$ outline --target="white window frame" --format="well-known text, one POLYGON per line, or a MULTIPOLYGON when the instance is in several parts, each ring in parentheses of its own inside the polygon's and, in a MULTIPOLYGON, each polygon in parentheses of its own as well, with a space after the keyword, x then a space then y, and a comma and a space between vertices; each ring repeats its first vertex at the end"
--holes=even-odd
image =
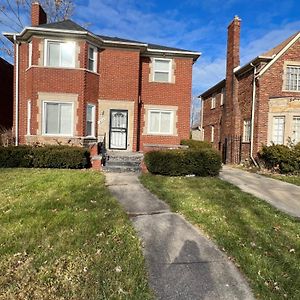
POLYGON ((288 64, 287 66, 286 64, 285 74, 284 85, 285 83, 284 90, 289 91, 296 91, 294 92, 300 91, 300 65, 296 65, 288 64), (296 75, 295 81, 296 83, 295 89, 292 87, 291 82, 291 75, 296 75), (297 73, 295 74, 289 74, 288 71, 289 68, 292 68, 297 69, 297 73), (288 77, 288 76, 290 76, 289 80, 288 77))
POLYGON ((215 109, 216 107, 216 94, 214 93, 211 98, 211 109, 215 109))
POLYGON ((151 135, 173 135, 174 133, 174 110, 153 109, 152 109, 149 109, 148 112, 148 128, 147 133, 151 135), (159 130, 158 132, 154 132, 150 131, 151 117, 151 112, 159 112, 161 116, 161 113, 170 113, 170 125, 169 132, 163 132, 165 133, 160 132, 161 124, 161 117, 159 120, 159 130))
POLYGON ((88 103, 86 107, 87 111, 86 112, 86 137, 96 138, 95 137, 95 133, 96 117, 96 106, 97 105, 88 103), (91 124, 92 122, 91 131, 92 129, 91 135, 87 135, 87 122, 88 124, 87 116, 87 112, 89 107, 93 108, 92 109, 92 117, 91 124))
POLYGON ((28 44, 28 67, 31 67, 32 65, 32 42, 31 40, 28 44))
POLYGON ((277 116, 273 116, 272 123, 272 142, 275 144, 284 144, 285 138, 285 125, 286 119, 285 121, 285 116, 280 116, 281 115, 277 116), (275 127, 275 120, 278 119, 283 119, 282 137, 282 143, 278 143, 278 141, 275 141, 274 137, 275 135, 275 131, 274 133, 275 127))
POLYGON ((152 64, 153 66, 153 74, 152 79, 154 82, 161 83, 169 83, 171 82, 172 74, 172 59, 160 58, 153 58, 152 64), (163 70, 155 69, 155 62, 157 61, 168 61, 169 63, 169 70, 167 71, 163 70), (157 72, 164 73, 168 73, 168 81, 159 81, 155 80, 155 73, 157 72))
POLYGON ((30 136, 31 134, 30 126, 31 124, 31 100, 28 100, 27 103, 27 135, 30 136))
POLYGON ((297 135, 296 128, 296 124, 295 120, 299 120, 297 121, 300 122, 300 115, 296 115, 292 117, 294 118, 293 119, 292 130, 293 130, 292 137, 293 142, 295 142, 295 144, 299 143, 300 141, 300 131, 297 135), (298 138, 297 140, 296 138, 296 134, 298 138))
POLYGON ((221 106, 225 105, 224 104, 225 90, 224 86, 221 90, 220 107, 221 106))
POLYGON ((97 62, 98 52, 97 47, 94 46, 90 44, 88 46, 87 64, 87 69, 90 71, 97 73, 97 62), (93 69, 91 70, 89 69, 89 65, 90 59, 93 63, 93 69), (93 49, 94 58, 90 58, 90 49, 93 49))
POLYGON ((75 41, 58 40, 52 39, 45 39, 45 42, 44 47, 45 45, 44 54, 44 66, 46 67, 61 68, 65 68, 70 69, 75 68, 75 64, 76 58, 75 60, 76 52, 76 45, 75 41), (62 66, 61 63, 61 47, 60 50, 60 61, 59 66, 50 66, 49 63, 49 49, 48 47, 49 43, 55 43, 64 44, 68 43, 73 44, 74 55, 73 56, 72 66, 62 66))
POLYGON ((214 125, 211 125, 211 143, 215 142, 214 141, 215 133, 215 129, 214 125))
POLYGON ((74 134, 74 103, 69 101, 62 101, 48 100, 44 100, 46 101, 42 101, 43 110, 42 117, 42 124, 43 126, 42 131, 42 135, 49 136, 55 136, 68 137, 72 137, 74 134), (46 107, 47 103, 66 104, 71 104, 72 109, 71 110, 71 132, 70 134, 66 134, 56 133, 57 134, 50 133, 52 134, 46 133, 46 107))
POLYGON ((245 119, 243 123, 243 137, 242 142, 247 143, 249 143, 251 139, 251 120, 249 119, 245 119))

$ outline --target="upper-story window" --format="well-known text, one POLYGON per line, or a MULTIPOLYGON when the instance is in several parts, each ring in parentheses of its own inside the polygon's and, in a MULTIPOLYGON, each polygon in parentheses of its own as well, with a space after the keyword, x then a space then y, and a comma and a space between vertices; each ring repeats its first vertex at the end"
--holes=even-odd
POLYGON ((249 120, 244 120, 243 129, 243 142, 248 142, 246 143, 250 142, 251 136, 251 121, 249 120))
POLYGON ((300 91, 300 66, 294 66, 290 65, 286 67, 286 71, 285 86, 285 90, 296 91, 300 91))
POLYGON ((225 97, 225 88, 223 87, 221 91, 220 106, 224 105, 225 97))
POLYGON ((211 109, 214 109, 216 106, 216 94, 213 94, 211 100, 211 109))
POLYGON ((97 48, 93 46, 89 45, 88 50, 88 70, 95 72, 97 72, 97 48))
POLYGON ((45 65, 48 66, 55 67, 59 67, 74 68, 75 66, 75 43, 73 42, 57 41, 46 40, 45 47, 46 50, 45 55, 45 65))
POLYGON ((171 82, 171 76, 172 64, 172 60, 170 59, 156 58, 154 59, 153 60, 153 81, 158 82, 171 82))
POLYGON ((32 42, 31 40, 28 44, 28 66, 29 68, 32 64, 32 42))

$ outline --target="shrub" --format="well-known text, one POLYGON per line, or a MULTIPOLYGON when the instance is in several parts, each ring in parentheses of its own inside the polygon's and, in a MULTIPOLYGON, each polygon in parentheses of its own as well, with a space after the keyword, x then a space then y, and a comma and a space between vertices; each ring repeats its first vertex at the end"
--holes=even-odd
POLYGON ((197 150, 162 150, 149 152, 145 154, 144 161, 150 173, 156 174, 174 176, 181 176, 193 174, 197 176, 217 176, 221 168, 221 158, 218 152, 212 149, 199 149, 197 150))
POLYGON ((79 169, 86 168, 90 167, 90 160, 89 151, 83 148, 78 147, 62 146, 45 146, 41 147, 23 146, 10 146, 8 147, 0 147, 0 167, 7 168, 20 167, 24 167, 31 168, 29 167, 42 168, 62 168, 79 169))
POLYGON ((181 140, 180 144, 189 146, 189 149, 197 149, 212 148, 212 144, 210 142, 206 141, 199 141, 190 139, 188 140, 181 140))
POLYGON ((292 173, 296 173, 300 171, 300 155, 299 146, 297 145, 293 147, 289 148, 288 146, 282 145, 273 145, 269 146, 263 146, 262 150, 259 153, 259 157, 263 162, 266 168, 274 171, 278 171, 283 174, 292 173))

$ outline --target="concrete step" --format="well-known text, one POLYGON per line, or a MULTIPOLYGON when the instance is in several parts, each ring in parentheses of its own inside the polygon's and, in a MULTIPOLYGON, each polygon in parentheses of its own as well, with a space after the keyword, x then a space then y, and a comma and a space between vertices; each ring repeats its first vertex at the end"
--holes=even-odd
POLYGON ((111 165, 107 165, 102 167, 103 171, 107 172, 116 173, 133 172, 139 172, 140 170, 140 166, 131 166, 111 165))

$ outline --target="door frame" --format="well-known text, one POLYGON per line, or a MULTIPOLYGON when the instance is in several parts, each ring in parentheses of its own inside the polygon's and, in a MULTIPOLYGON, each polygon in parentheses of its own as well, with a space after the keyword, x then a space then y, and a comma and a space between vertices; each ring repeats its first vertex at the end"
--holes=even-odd
POLYGON ((128 110, 124 109, 110 109, 110 113, 109 128, 109 149, 114 150, 127 150, 128 146, 127 147, 128 139, 128 110), (126 132, 125 144, 125 148, 111 148, 111 142, 112 126, 112 113, 115 112, 126 112, 126 128, 125 134, 126 132))

